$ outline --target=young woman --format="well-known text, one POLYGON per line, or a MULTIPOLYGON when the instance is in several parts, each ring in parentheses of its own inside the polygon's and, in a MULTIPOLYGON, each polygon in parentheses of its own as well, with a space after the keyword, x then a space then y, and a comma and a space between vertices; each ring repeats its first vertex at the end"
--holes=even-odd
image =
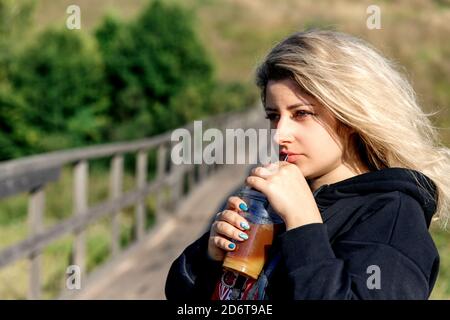
POLYGON ((166 283, 166 295, 168 299, 188 300, 197 299, 285 299, 428 299, 439 271, 439 256, 428 229, 433 216, 445 224, 448 218, 450 194, 450 151, 440 144, 437 132, 418 104, 411 86, 389 61, 360 39, 338 32, 314 30, 293 34, 274 47, 257 70, 256 78, 267 117, 277 132, 275 139, 280 148, 280 160, 288 156, 287 161, 280 161, 278 170, 274 171, 268 166, 254 168, 246 181, 247 185, 264 193, 273 208, 284 221, 285 229, 274 241, 269 260, 258 281, 249 283, 241 293, 231 295, 237 276, 221 270, 225 253, 236 249, 234 242, 246 241, 246 222, 241 213, 246 207, 242 199, 231 196, 224 211, 218 213, 209 231, 188 247, 172 265, 166 283))

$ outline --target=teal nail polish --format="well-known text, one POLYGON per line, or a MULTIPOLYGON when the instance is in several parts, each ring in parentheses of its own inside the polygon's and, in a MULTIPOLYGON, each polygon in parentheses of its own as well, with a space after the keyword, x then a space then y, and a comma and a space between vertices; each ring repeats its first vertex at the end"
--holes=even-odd
POLYGON ((240 209, 244 211, 248 211, 248 208, 246 204, 245 203, 241 203, 239 206, 240 209))
POLYGON ((231 249, 234 249, 235 248, 235 244, 233 243, 231 243, 227 246, 231 249))
POLYGON ((242 228, 246 230, 250 229, 250 225, 249 227, 248 223, 244 222, 241 222, 240 225, 242 228))
POLYGON ((239 237, 245 240, 247 240, 248 239, 248 235, 244 233, 241 233, 240 232, 239 237))

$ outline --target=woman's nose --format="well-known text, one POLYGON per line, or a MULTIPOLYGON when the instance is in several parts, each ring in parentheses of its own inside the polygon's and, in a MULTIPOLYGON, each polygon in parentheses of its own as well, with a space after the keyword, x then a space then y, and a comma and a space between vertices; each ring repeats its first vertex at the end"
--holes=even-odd
POLYGON ((292 142, 294 138, 293 137, 293 129, 288 118, 280 118, 280 119, 277 125, 274 136, 274 141, 278 144, 282 144, 286 142, 292 142))

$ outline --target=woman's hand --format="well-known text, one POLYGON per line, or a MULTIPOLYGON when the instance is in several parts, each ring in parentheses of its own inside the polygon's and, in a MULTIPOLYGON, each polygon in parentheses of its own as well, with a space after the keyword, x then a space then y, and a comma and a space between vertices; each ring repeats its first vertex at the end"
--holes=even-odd
POLYGON ((267 165, 263 167, 258 167, 253 169, 250 176, 246 180, 246 184, 258 190, 266 195, 272 207, 284 221, 286 225, 286 230, 288 230, 308 224, 315 223, 323 223, 321 215, 309 186, 299 167, 288 162, 282 161, 267 165))
POLYGON ((231 240, 236 240, 241 242, 246 240, 249 236, 244 231, 249 230, 250 226, 246 219, 237 212, 249 210, 242 199, 233 196, 228 198, 227 209, 216 214, 215 220, 212 224, 210 231, 210 235, 208 243, 208 254, 211 259, 218 261, 224 260, 226 252, 235 250, 236 246, 231 240))

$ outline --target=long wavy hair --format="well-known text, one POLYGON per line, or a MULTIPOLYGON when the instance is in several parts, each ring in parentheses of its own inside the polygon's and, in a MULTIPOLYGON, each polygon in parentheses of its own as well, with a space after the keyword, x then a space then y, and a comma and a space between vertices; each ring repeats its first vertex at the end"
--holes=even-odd
MULTIPOLYGON (((394 167, 407 168, 422 172, 435 183, 437 191, 437 206, 433 220, 439 220, 445 229, 449 217, 450 203, 450 150, 441 144, 437 128, 433 126, 429 117, 437 113, 425 113, 418 104, 413 88, 395 64, 387 59, 374 48, 361 39, 339 32, 315 29, 293 34, 276 45, 269 53, 256 70, 256 83, 260 89, 262 102, 265 103, 266 86, 269 80, 279 80, 290 78, 297 82, 301 89, 315 98, 334 115, 342 126, 352 128, 355 133, 351 136, 362 158, 372 170, 394 167)), ((421 184, 413 174, 420 188, 427 192, 427 188, 421 184)))

